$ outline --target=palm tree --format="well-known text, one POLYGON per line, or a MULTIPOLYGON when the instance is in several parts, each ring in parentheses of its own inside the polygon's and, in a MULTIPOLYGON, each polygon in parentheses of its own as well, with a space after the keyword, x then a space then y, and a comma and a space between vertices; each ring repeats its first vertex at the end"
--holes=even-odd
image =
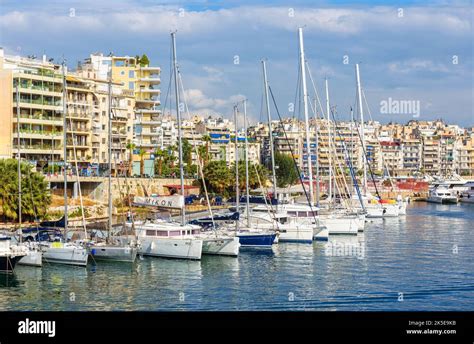
POLYGON ((158 162, 158 175, 161 176, 162 176, 163 166, 163 162, 166 158, 168 154, 168 153, 166 150, 158 148, 154 153, 155 157, 158 162))
POLYGON ((126 147, 129 151, 129 161, 128 172, 128 176, 131 177, 133 172, 133 151, 136 147, 137 146, 133 143, 129 141, 128 142, 126 146, 126 147))
MULTIPOLYGON (((44 179, 44 176, 36 172, 31 171, 31 165, 27 163, 22 162, 20 168, 22 179, 22 214, 27 219, 33 219, 36 215, 40 217, 44 216, 51 201, 51 197, 49 192, 47 183, 44 179)), ((0 209, 4 218, 14 220, 18 219, 18 187, 17 160, 13 159, 2 159, 0 162, 0 209)))
POLYGON ((209 161, 209 145, 211 141, 211 138, 209 134, 206 134, 202 136, 202 140, 205 144, 205 156, 203 160, 203 164, 206 165, 209 161))
POLYGON ((139 151, 140 161, 140 176, 143 177, 145 173, 144 174, 145 167, 145 163, 144 158, 145 160, 145 154, 147 154, 147 152, 142 148, 141 147, 139 151))
POLYGON ((211 192, 215 192, 222 195, 232 186, 232 174, 230 170, 227 166, 225 161, 211 161, 204 169, 204 178, 208 186, 208 190, 211 192))

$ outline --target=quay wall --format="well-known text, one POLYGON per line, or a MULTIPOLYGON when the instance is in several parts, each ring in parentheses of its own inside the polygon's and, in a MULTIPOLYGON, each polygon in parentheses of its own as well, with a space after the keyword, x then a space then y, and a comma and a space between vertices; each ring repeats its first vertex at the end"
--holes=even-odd
MULTIPOLYGON (((179 178, 112 178, 111 184, 112 188, 111 192, 114 199, 124 197, 128 194, 136 196, 145 196, 153 194, 165 195, 169 194, 169 188, 166 186, 177 186, 181 183, 179 178)), ((108 178, 104 177, 80 177, 80 183, 78 183, 75 176, 67 177, 67 188, 68 196, 72 198, 79 198, 79 185, 82 196, 100 202, 106 202, 108 193, 108 178)), ((52 194, 60 196, 64 195, 64 180, 62 176, 50 176, 45 179, 49 183, 52 194)), ((186 194, 199 193, 199 187, 186 189, 186 194)), ((184 179, 185 185, 193 185, 194 179, 184 179)))

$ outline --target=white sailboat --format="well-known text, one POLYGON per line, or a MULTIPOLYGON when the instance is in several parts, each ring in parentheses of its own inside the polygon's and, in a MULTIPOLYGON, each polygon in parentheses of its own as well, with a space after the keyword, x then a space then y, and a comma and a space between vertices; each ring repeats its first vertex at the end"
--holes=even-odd
POLYGON ((67 151, 66 147, 67 137, 67 108, 66 101, 67 97, 66 86, 65 62, 63 61, 62 67, 63 77, 63 112, 64 120, 63 124, 64 158, 64 213, 64 236, 53 242, 41 242, 40 246, 43 253, 43 260, 48 263, 55 263, 69 265, 86 266, 88 261, 88 254, 87 249, 75 243, 67 242, 68 224, 67 183, 67 151))
POLYGON ((112 191, 111 193, 112 183, 111 179, 112 171, 112 81, 111 70, 110 72, 108 87, 108 145, 108 165, 109 169, 108 182, 108 221, 107 236, 105 242, 95 242, 89 243, 90 254, 92 255, 95 260, 122 262, 127 262, 131 263, 135 262, 138 251, 136 240, 130 240, 126 243, 123 242, 112 237, 112 218, 113 214, 112 209, 112 191))
MULTIPOLYGON (((159 257, 200 260, 203 252, 203 239, 196 236, 200 233, 200 227, 192 225, 186 223, 184 200, 184 181, 183 160, 181 118, 179 91, 179 80, 177 64, 175 32, 171 33, 173 52, 173 73, 174 77, 178 133, 178 143, 181 191, 180 200, 181 223, 170 221, 159 220, 153 221, 139 221, 134 223, 134 228, 139 244, 138 254, 143 255, 159 257)), ((132 223, 129 220, 124 226, 132 228, 132 223)))

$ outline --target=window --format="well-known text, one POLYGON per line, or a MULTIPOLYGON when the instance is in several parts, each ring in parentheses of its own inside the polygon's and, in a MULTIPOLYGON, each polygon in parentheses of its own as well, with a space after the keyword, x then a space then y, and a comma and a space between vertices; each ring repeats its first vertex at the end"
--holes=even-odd
POLYGON ((106 99, 105 97, 102 97, 102 103, 105 103, 106 99))
POLYGON ((105 144, 106 142, 105 143, 106 139, 104 138, 102 138, 102 144, 105 144))
POLYGON ((107 129, 105 128, 105 124, 102 125, 102 130, 103 130, 107 129))
POLYGON ((135 71, 131 70, 129 72, 129 78, 134 78, 134 72, 135 71))
POLYGON ((134 82, 129 82, 128 90, 129 89, 130 90, 134 90, 134 82))
POLYGON ((156 231, 154 230, 146 230, 146 236, 156 236, 156 231))
POLYGON ((125 75, 125 71, 122 70, 120 73, 121 75, 125 75))
POLYGON ((124 65, 124 61, 122 60, 119 60, 115 61, 115 66, 118 67, 123 67, 124 65))

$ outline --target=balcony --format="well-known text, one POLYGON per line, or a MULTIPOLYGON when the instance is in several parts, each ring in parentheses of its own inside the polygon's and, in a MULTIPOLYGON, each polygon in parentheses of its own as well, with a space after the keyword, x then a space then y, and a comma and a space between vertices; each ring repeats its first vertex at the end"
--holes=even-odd
POLYGON ((138 79, 140 80, 138 81, 143 82, 154 84, 160 84, 161 82, 161 78, 159 77, 142 77, 138 79))
MULTIPOLYGON (((41 86, 29 85, 20 84, 19 89, 21 93, 28 93, 32 94, 45 95, 61 97, 62 95, 62 89, 59 87, 45 87, 41 86)), ((15 89, 13 89, 13 92, 15 92, 15 89)))
POLYGON ((160 94, 161 92, 161 90, 159 89, 150 88, 140 87, 137 91, 137 92, 146 93, 160 94))
POLYGON ((161 72, 161 68, 160 67, 146 66, 140 66, 140 70, 143 71, 147 71, 152 72, 159 73, 161 72))
MULTIPOLYGON (((59 116, 34 115, 24 115, 20 114, 20 123, 37 124, 47 124, 51 125, 62 126, 63 124, 63 118, 59 116)), ((13 121, 16 121, 16 116, 14 115, 13 121)))
POLYGON ((135 112, 138 114, 161 114, 161 110, 157 109, 137 109, 135 112))
POLYGON ((159 99, 157 98, 152 98, 138 99, 138 98, 134 101, 136 101, 136 104, 140 104, 155 105, 160 105, 161 103, 159 99))

